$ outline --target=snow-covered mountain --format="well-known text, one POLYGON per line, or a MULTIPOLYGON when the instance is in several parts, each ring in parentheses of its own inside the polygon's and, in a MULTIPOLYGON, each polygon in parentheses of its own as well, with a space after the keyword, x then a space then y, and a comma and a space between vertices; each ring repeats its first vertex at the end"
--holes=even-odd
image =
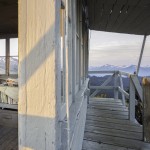
POLYGON ((5 57, 0 57, 0 74, 5 74, 5 57))
MULTIPOLYGON (((13 74, 17 74, 18 72, 18 59, 14 58, 15 57, 10 57, 10 73, 13 74)), ((4 57, 0 57, 0 74, 5 74, 5 66, 6 58, 4 57)))
MULTIPOLYGON (((91 71, 112 71, 110 70, 115 71, 119 71, 117 70, 131 73, 134 73, 136 71, 136 67, 135 65, 125 66, 117 66, 106 64, 107 65, 99 66, 90 66, 89 69, 91 71)), ((10 72, 13 74, 17 74, 18 70, 18 59, 14 58, 15 57, 11 57, 10 60, 10 72)), ((139 76, 150 76, 150 66, 143 66, 145 67, 140 67, 139 74, 139 76)), ((5 72, 5 57, 0 57, 0 74, 4 74, 5 72)))
MULTIPOLYGON (((107 65, 92 67, 94 66, 90 66, 89 69, 89 71, 119 71, 117 70, 130 73, 134 73, 136 70, 136 66, 135 65, 125 66, 117 66, 106 64, 107 65)), ((139 76, 150 76, 150 66, 143 66, 145 67, 140 67, 139 74, 139 76)))

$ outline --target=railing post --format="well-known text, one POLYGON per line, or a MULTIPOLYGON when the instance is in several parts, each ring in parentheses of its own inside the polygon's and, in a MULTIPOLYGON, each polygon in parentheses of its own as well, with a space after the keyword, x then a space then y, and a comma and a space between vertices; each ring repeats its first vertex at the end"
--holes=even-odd
POLYGON ((143 81, 143 133, 144 141, 146 142, 150 142, 150 78, 148 79, 149 78, 144 78, 143 81))
POLYGON ((86 91, 87 97, 87 104, 89 104, 90 91, 90 81, 89 79, 88 86, 88 87, 86 91))
POLYGON ((133 122, 135 121, 135 89, 131 76, 130 76, 129 80, 130 78, 129 92, 129 120, 133 122))
MULTIPOLYGON (((119 75, 120 85, 121 89, 124 90, 122 77, 121 74, 119 75)), ((125 95, 122 93, 121 92, 122 98, 122 102, 124 106, 126 105, 125 102, 125 95)))
POLYGON ((118 85, 118 72, 115 72, 114 81, 114 87, 115 85, 114 94, 114 99, 118 99, 118 97, 119 93, 118 88, 116 88, 118 85))

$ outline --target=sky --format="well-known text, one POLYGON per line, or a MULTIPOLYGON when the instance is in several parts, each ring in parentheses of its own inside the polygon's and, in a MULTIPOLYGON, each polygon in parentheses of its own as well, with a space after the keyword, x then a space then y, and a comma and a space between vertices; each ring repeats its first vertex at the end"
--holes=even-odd
MULTIPOLYGON (((10 56, 18 56, 18 38, 11 38, 10 41, 10 56)), ((0 56, 5 56, 5 51, 6 47, 5 44, 6 44, 4 39, 0 39, 0 56)))
MULTIPOLYGON (((90 44, 89 61, 89 65, 92 66, 99 66, 109 64, 118 66, 133 65, 137 65, 140 53, 143 40, 143 36, 138 35, 124 34, 114 33, 108 32, 94 31, 90 31, 90 44)), ((141 66, 145 66, 150 65, 150 36, 147 36, 147 38, 143 55, 143 60, 142 58, 141 66)))
MULTIPOLYGON (((108 64, 119 66, 137 65, 140 53, 143 40, 143 36, 127 34, 112 33, 108 32, 94 31, 90 31, 90 43, 89 62, 89 66, 100 66, 108 64)), ((147 36, 147 38, 143 55, 141 66, 145 66, 150 65, 150 36, 147 36)), ((18 54, 18 39, 16 38, 12 38, 14 39, 10 39, 10 55, 13 56, 17 56, 18 54)), ((0 56, 5 56, 5 40, 0 40, 0 56)))

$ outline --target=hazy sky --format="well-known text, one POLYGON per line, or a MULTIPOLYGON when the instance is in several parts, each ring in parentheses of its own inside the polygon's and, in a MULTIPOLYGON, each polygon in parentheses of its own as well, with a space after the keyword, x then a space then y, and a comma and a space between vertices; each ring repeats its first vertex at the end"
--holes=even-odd
MULTIPOLYGON (((120 65, 118 66, 127 65, 137 65, 141 49, 143 38, 143 36, 136 35, 122 34, 106 32, 95 31, 91 31, 90 34, 90 50, 89 55, 90 53, 90 58, 89 65, 92 66, 96 66, 108 64, 115 65, 120 65)), ((150 36, 148 36, 147 39, 144 52, 142 61, 141 65, 143 66, 150 65, 150 36)))
MULTIPOLYGON (((18 56, 18 38, 13 38, 11 39, 10 40, 10 56, 18 56)), ((5 40, 1 39, 0 40, 0 56, 5 56, 5 48, 6 48, 5 44, 5 40)))
MULTIPOLYGON (((108 32, 92 31, 90 33, 90 40, 89 65, 92 66, 96 66, 108 64, 121 66, 124 65, 137 65, 141 49, 143 38, 143 36, 124 34, 112 33, 108 32)), ((150 36, 147 37, 145 48, 141 65, 142 66, 150 65, 150 36)), ((12 38, 14 39, 10 39, 10 55, 13 56, 17 56, 18 54, 18 39, 16 38, 12 38)), ((0 40, 0 56, 5 56, 5 40, 0 40)))

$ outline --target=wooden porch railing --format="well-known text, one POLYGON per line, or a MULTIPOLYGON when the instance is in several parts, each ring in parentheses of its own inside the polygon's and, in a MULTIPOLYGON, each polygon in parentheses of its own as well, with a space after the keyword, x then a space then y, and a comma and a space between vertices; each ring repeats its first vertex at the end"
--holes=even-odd
POLYGON ((104 74, 110 74, 110 76, 99 86, 95 86, 89 85, 89 89, 91 89, 96 90, 89 96, 91 97, 95 97, 100 91, 101 90, 114 90, 114 99, 118 99, 119 97, 119 92, 121 93, 121 97, 123 105, 126 105, 126 101, 128 98, 129 102, 129 108, 128 106, 129 112, 129 120, 133 122, 135 121, 135 106, 137 102, 135 95, 136 90, 141 102, 143 102, 143 90, 138 78, 139 77, 135 74, 131 74, 126 72, 116 71, 89 71, 89 74, 95 74, 93 75, 104 74), (123 83, 122 76, 127 76, 125 77, 129 78, 129 92, 125 91, 123 83), (114 85, 112 86, 108 86, 108 85, 113 79, 114 81, 114 85))

